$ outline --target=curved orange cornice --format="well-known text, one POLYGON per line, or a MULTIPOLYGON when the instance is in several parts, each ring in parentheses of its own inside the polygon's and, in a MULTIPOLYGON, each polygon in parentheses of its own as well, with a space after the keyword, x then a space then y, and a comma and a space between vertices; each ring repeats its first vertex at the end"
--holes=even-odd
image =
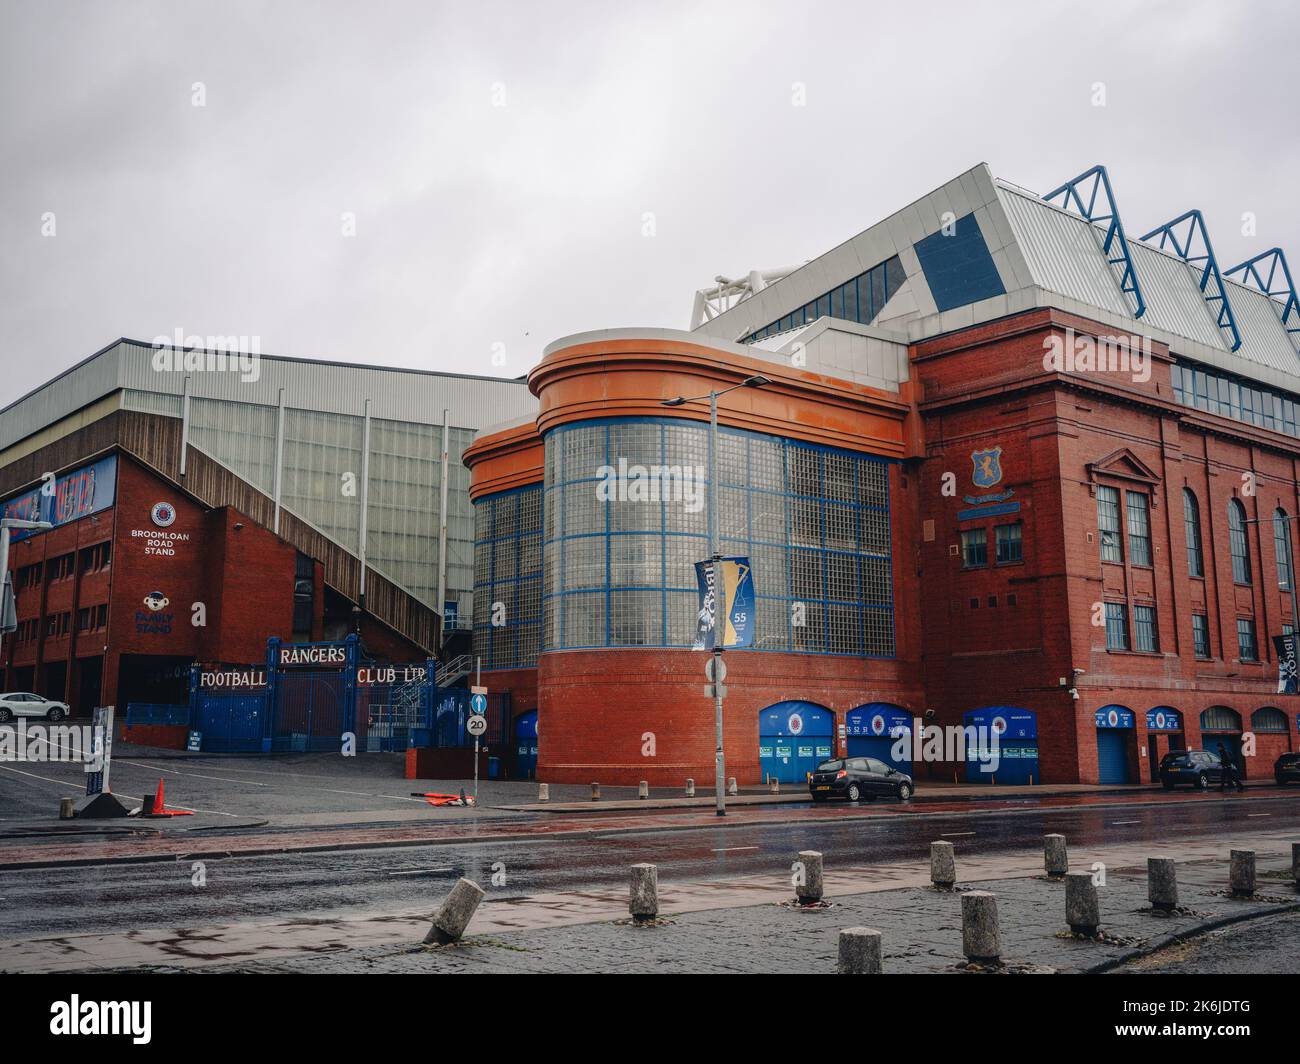
POLYGON ((541 402, 537 425, 539 435, 566 423, 603 417, 674 417, 707 421, 708 405, 702 402, 668 409, 660 401, 677 396, 697 397, 720 385, 729 387, 760 372, 773 383, 758 389, 738 389, 719 399, 719 422, 733 427, 891 457, 903 457, 906 451, 904 422, 912 405, 900 395, 820 374, 687 341, 648 337, 585 341, 553 350, 529 373, 529 387, 541 402))
POLYGON ((527 422, 477 439, 465 450, 462 461, 471 471, 470 499, 474 501, 483 496, 542 482, 544 457, 542 441, 534 422, 527 422))

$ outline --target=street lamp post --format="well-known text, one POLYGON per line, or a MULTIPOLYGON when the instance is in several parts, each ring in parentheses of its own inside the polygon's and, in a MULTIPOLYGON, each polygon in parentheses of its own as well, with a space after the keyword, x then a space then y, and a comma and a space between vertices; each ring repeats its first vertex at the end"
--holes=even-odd
POLYGON ((714 609, 712 661, 712 677, 715 723, 715 776, 716 816, 725 816, 725 767, 723 729, 723 702, 721 665, 726 622, 720 615, 720 604, 725 598, 722 592, 720 540, 718 516, 718 397, 741 387, 758 388, 770 383, 769 379, 761 375, 754 375, 729 388, 710 391, 707 396, 688 398, 678 397, 662 401, 662 405, 674 407, 708 398, 710 405, 709 484, 709 506, 708 517, 714 609))
MULTIPOLYGON (((9 605, 9 589, 8 560, 10 533, 12 529, 39 531, 49 530, 54 527, 52 523, 45 521, 34 521, 12 518, 0 519, 0 641, 3 640, 5 622, 9 605)), ((4 660, 0 654, 0 661, 4 660)))

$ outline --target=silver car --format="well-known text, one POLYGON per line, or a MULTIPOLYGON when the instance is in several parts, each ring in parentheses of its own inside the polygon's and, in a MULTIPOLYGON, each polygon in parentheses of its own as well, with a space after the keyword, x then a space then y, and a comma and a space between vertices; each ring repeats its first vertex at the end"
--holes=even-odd
POLYGON ((63 720, 69 713, 69 707, 66 703, 47 699, 29 692, 11 692, 0 694, 0 723, 7 723, 18 717, 38 717, 55 722, 63 720))

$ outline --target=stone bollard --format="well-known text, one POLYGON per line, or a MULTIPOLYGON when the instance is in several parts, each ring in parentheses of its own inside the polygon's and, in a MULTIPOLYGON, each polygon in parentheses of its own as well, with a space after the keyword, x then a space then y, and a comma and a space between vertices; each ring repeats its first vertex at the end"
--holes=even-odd
POLYGON ((598 782, 593 782, 591 785, 591 801, 597 801, 600 799, 600 786, 598 782))
POLYGON ((1251 897, 1256 891, 1256 855, 1254 850, 1234 850, 1230 851, 1230 882, 1232 894, 1239 897, 1251 897))
POLYGON ((1149 858, 1147 862, 1148 874, 1148 897, 1153 909, 1169 912, 1177 908, 1178 898, 1175 861, 1170 858, 1149 858))
POLYGON ((823 895, 823 855, 816 851, 799 851, 797 861, 803 871, 801 876, 796 868, 795 884, 796 898, 801 905, 809 905, 821 902, 823 895))
POLYGON ((1066 873, 1066 919, 1071 932, 1092 937, 1096 935, 1100 924, 1098 892, 1090 872, 1066 873))
POLYGON ((1047 875, 1054 878, 1062 878, 1068 871, 1068 856, 1065 836, 1058 834, 1046 834, 1044 838, 1044 866, 1047 875))
POLYGON ((855 927, 840 930, 838 942, 839 964, 838 969, 841 974, 880 974, 882 970, 881 934, 879 930, 863 927, 855 927))
POLYGON ((462 936, 485 892, 476 883, 460 877, 436 914, 429 931, 423 940, 425 945, 435 944, 444 945, 458 941, 462 936))
POLYGON ((638 798, 644 800, 649 798, 649 789, 648 782, 643 780, 638 783, 638 798))
POLYGON ((779 794, 779 781, 776 779, 771 779, 769 783, 769 792, 772 794, 779 794))
POLYGON ((546 782, 539 784, 538 802, 549 802, 549 786, 546 782))
POLYGON ((961 895, 963 952, 970 962, 997 963, 1000 959, 1000 938, 996 898, 993 893, 984 891, 971 891, 961 895))
POLYGON ((952 843, 944 841, 938 841, 930 843, 930 872, 932 884, 937 888, 944 890, 950 890, 954 887, 956 878, 954 848, 952 843))
POLYGON ((732 796, 738 795, 738 785, 735 777, 730 777, 727 786, 727 793, 732 796))
POLYGON ((695 783, 694 779, 688 778, 686 781, 685 792, 685 796, 689 798, 695 797, 695 783))
POLYGON ((629 905, 629 911, 634 920, 639 923, 654 920, 658 914, 657 885, 657 866, 649 863, 639 863, 631 866, 629 905))
POLYGON ((69 820, 75 818, 75 799, 71 798, 61 798, 59 806, 59 820, 69 820))

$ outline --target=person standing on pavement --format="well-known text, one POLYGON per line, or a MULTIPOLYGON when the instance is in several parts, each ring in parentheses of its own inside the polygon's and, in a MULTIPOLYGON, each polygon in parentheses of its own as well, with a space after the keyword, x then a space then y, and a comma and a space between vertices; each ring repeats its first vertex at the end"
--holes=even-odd
POLYGON ((1244 792, 1244 786, 1237 772, 1235 763, 1222 741, 1218 746, 1218 756, 1221 762, 1222 768, 1220 786, 1221 793, 1225 791, 1230 784, 1234 784, 1238 792, 1244 792))

